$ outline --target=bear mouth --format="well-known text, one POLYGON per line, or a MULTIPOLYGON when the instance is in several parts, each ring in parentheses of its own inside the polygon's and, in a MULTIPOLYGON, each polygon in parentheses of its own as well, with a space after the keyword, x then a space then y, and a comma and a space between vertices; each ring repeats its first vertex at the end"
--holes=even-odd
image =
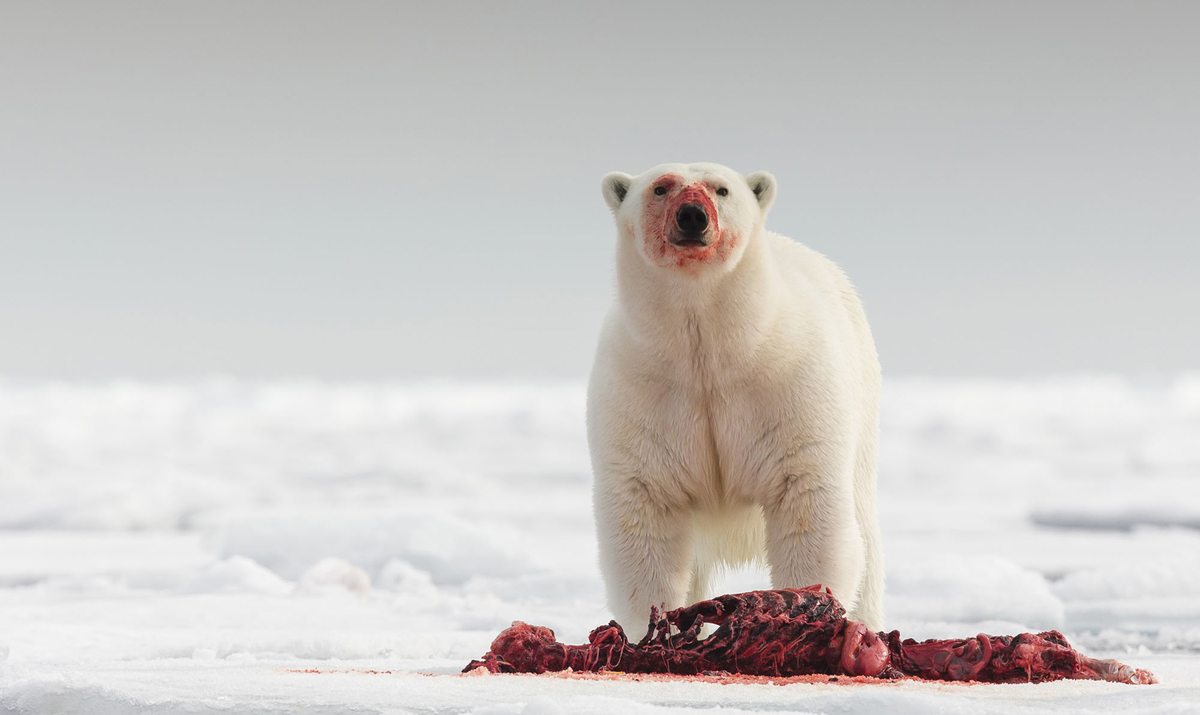
POLYGON ((670 239, 670 243, 674 246, 682 248, 706 248, 709 244, 708 240, 704 237, 679 236, 670 239))

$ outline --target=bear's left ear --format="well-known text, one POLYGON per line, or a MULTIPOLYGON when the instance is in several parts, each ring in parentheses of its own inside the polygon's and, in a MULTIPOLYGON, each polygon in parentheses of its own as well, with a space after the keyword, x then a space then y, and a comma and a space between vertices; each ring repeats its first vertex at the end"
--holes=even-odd
POLYGON ((770 172, 760 171, 752 174, 746 177, 747 183, 755 195, 761 210, 764 214, 772 205, 776 195, 776 181, 774 176, 770 172))
POLYGON ((602 193, 610 209, 615 213, 619 208, 626 196, 633 177, 621 172, 613 172, 604 176, 602 180, 602 193))

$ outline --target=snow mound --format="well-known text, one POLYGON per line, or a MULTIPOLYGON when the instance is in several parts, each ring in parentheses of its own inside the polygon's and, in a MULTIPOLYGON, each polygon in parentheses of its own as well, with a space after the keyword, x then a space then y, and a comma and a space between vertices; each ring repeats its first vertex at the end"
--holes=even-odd
MULTIPOLYGON (((1200 534, 1184 532, 1176 536, 1177 547, 1169 551, 1146 554, 1139 560, 1117 561, 1098 567, 1080 569, 1069 573, 1052 588, 1067 604, 1067 630, 1079 634, 1078 640, 1084 647, 1131 652, 1149 649, 1153 651, 1200 652, 1200 534)), ((1148 532, 1133 537, 1154 535, 1148 532)))
MULTIPOLYGON (((1200 654, 1200 624, 1191 626, 1168 625, 1157 628, 1133 630, 1123 623, 1121 628, 1100 628, 1093 630, 1079 630, 1073 631, 1070 639, 1073 646, 1086 653, 1097 652, 1123 654, 1178 653, 1200 654)), ((1111 614, 1105 614, 1105 622, 1115 622, 1111 614)))
POLYGON ((438 596, 439 591, 428 572, 424 571, 401 559, 391 559, 383 567, 378 581, 380 588, 403 595, 424 599, 431 599, 438 596))
POLYGON ((1054 585, 1053 590, 1060 598, 1074 600, 1134 599, 1141 598, 1197 598, 1197 610, 1200 610, 1200 539, 1196 539, 1198 550, 1148 555, 1145 559, 1137 562, 1116 563, 1100 568, 1087 569, 1073 572, 1054 585))
POLYGON ((192 594, 211 593, 251 593, 269 595, 287 595, 293 592, 293 585, 249 558, 239 555, 234 555, 213 564, 203 570, 181 588, 183 592, 192 594))
POLYGON ((885 612, 889 620, 928 622, 948 621, 969 624, 991 621, 1015 622, 1030 630, 1060 629, 1064 621, 1064 606, 1042 575, 999 557, 942 556, 926 560, 909 560, 902 563, 889 561, 885 594, 885 612))
POLYGON ((328 505, 330 496, 374 501, 416 488, 417 492, 487 493, 476 488, 506 474, 535 479, 563 474, 586 484, 589 471, 584 424, 585 387, 579 382, 537 384, 353 382, 331 383, 314 380, 249 381, 226 379, 168 382, 33 382, 0 380, 0 529, 142 530, 204 528, 225 515, 224 510, 254 504, 313 502, 328 505))
POLYGON ((319 561, 301 575, 296 592, 306 594, 321 594, 341 592, 348 592, 361 597, 369 597, 371 589, 371 579, 365 570, 339 558, 327 557, 319 561))
POLYGON ((336 557, 360 565, 373 578, 378 578, 384 565, 393 559, 402 559, 429 573, 436 584, 461 584, 474 576, 509 576, 531 571, 532 566, 502 529, 492 529, 443 512, 405 512, 401 510, 330 509, 318 511, 276 511, 231 517, 214 535, 214 548, 222 555, 245 554, 286 578, 298 579, 311 564, 327 557, 336 557))
POLYGON ((110 689, 78 677, 66 676, 32 678, 16 683, 0 683, 0 700, 3 704, 5 712, 22 713, 86 713, 97 715, 122 715, 139 712, 143 709, 131 698, 121 696, 110 689))

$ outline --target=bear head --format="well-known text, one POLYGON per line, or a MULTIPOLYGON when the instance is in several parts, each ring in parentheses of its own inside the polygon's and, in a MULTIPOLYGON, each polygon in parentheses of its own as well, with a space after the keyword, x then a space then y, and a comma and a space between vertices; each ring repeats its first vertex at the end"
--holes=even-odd
POLYGON ((748 244, 762 229, 764 218, 774 199, 776 191, 775 178, 769 173, 760 171, 746 177, 718 163, 662 164, 637 176, 616 172, 606 175, 602 182, 603 195, 614 214, 622 240, 630 241, 644 260, 653 266, 697 274, 702 272, 731 270, 737 263, 748 244))

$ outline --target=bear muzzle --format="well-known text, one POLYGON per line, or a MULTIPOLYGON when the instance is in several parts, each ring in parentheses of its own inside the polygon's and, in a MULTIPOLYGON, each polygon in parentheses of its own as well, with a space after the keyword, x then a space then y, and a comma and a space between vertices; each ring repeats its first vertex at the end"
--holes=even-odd
POLYGON ((675 217, 676 231, 673 231, 670 240, 673 245, 683 247, 704 247, 709 244, 708 235, 708 230, 710 223, 707 211, 703 206, 697 203, 684 203, 678 210, 675 217))

